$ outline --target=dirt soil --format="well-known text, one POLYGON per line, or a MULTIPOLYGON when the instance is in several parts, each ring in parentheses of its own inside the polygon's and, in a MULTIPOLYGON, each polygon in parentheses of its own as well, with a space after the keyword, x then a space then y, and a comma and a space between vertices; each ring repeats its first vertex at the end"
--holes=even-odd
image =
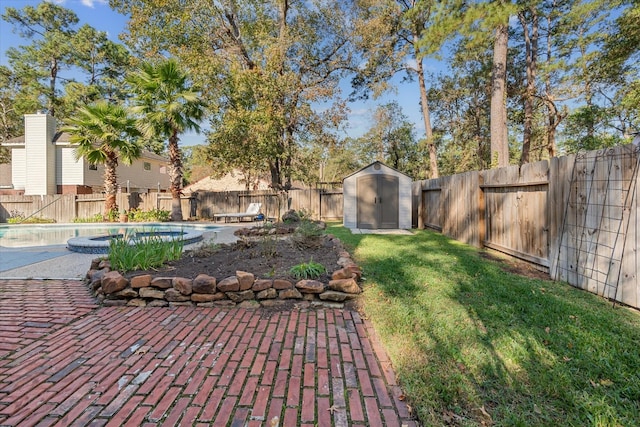
POLYGON ((240 240, 234 244, 224 244, 211 247, 203 246, 197 250, 186 251, 181 259, 169 263, 155 271, 130 271, 125 276, 130 277, 145 273, 155 276, 163 276, 193 278, 200 274, 206 274, 214 277, 219 281, 227 277, 234 276, 237 270, 253 273, 256 278, 274 278, 290 280, 294 283, 298 281, 289 271, 291 267, 312 260, 325 266, 327 273, 316 279, 328 284, 332 272, 341 267, 337 264, 339 251, 343 249, 338 241, 326 236, 320 239, 315 245, 310 245, 308 241, 304 245, 296 244, 291 237, 281 236, 268 236, 247 238, 240 240))
POLYGON ((505 256, 496 252, 489 250, 480 252, 480 256, 484 258, 498 263, 503 270, 516 274, 531 278, 545 280, 551 280, 550 276, 547 272, 536 269, 532 264, 505 256))

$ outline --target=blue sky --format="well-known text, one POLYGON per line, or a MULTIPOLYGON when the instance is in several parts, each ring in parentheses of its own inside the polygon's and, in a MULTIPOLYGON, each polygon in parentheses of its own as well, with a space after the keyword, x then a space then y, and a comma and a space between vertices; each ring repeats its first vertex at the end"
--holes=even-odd
MULTIPOLYGON (((417 82, 400 84, 401 76, 396 79, 397 92, 388 94, 375 101, 371 100, 349 104, 350 112, 346 133, 350 136, 360 136, 370 128, 371 116, 377 105, 395 100, 403 107, 403 112, 415 126, 416 137, 421 139, 424 135, 424 125, 422 121, 419 103, 419 95, 417 82)), ((74 11, 80 20, 79 25, 86 23, 99 30, 107 32, 111 40, 118 41, 118 34, 124 30, 127 20, 126 16, 118 14, 109 7, 108 0, 51 0, 55 3, 74 11)), ((14 33, 12 25, 0 19, 0 64, 7 65, 5 53, 9 47, 22 45, 30 43, 14 33)), ((20 9, 27 5, 37 5, 40 0, 0 0, 0 8, 3 13, 6 6, 20 9)), ((183 145, 189 145, 205 143, 205 138, 203 134, 188 134, 181 138, 183 145)), ((345 81, 341 86, 346 97, 350 92, 349 81, 345 81)))

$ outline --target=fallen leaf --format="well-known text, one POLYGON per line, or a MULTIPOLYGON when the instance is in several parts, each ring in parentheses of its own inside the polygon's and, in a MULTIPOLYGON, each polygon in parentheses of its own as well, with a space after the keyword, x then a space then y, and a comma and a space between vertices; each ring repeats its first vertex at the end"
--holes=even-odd
POLYGON ((573 320, 577 318, 577 317, 573 315, 569 315, 569 318, 573 320))
POLYGON ((542 414, 542 410, 535 404, 534 405, 534 412, 538 414, 542 414))
POLYGON ((615 383, 609 379, 601 379, 600 382, 600 384, 606 387, 612 386, 615 383))
POLYGON ((136 355, 141 355, 145 354, 150 350, 150 346, 141 346, 141 347, 137 349, 134 353, 136 355))
POLYGON ((590 379, 589 381, 592 387, 598 387, 599 385, 592 380, 590 379))
POLYGON ((331 406, 331 407, 327 409, 331 414, 331 415, 335 414, 333 413, 339 409, 340 408, 338 408, 334 405, 331 406))
POLYGON ((270 420, 270 427, 278 427, 279 425, 279 417, 276 416, 270 420))
POLYGON ((545 330, 545 331, 548 335, 550 332, 550 327, 546 327, 545 330))
POLYGON ((572 360, 573 359, 566 356, 563 356, 563 361, 567 362, 572 360))
POLYGON ((481 406, 479 409, 483 416, 485 416, 488 420, 492 420, 492 418, 490 414, 488 413, 484 407, 485 406, 481 406))
POLYGON ((398 396, 398 400, 403 401, 404 401, 406 397, 404 396, 406 395, 402 394, 398 396))

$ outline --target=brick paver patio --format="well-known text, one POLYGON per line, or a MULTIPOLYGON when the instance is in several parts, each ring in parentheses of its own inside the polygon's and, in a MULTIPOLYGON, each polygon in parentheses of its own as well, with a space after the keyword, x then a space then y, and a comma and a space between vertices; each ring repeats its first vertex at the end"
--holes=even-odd
POLYGON ((83 283, 75 281, 5 281, 0 281, 0 426, 153 425, 278 426, 416 426, 402 398, 389 362, 370 324, 353 311, 337 309, 299 309, 279 311, 182 307, 170 308, 97 307, 83 283))

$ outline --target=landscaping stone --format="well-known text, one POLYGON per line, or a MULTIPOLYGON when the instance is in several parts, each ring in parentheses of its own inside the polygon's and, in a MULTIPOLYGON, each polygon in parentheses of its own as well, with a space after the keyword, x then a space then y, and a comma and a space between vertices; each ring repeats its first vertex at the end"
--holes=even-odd
POLYGON ((124 289, 113 294, 116 296, 126 298, 137 298, 139 294, 136 290, 129 287, 128 287, 124 289))
POLYGON ((132 299, 127 302, 127 306, 141 307, 145 307, 147 304, 145 300, 143 299, 137 298, 133 298, 135 299, 132 299))
MULTIPOLYGON (((128 279, 116 271, 109 271, 110 265, 102 260, 95 259, 92 263, 92 269, 88 271, 85 280, 91 287, 98 302, 105 305, 116 306, 127 305, 141 307, 191 306, 206 307, 232 307, 238 305, 252 309, 261 305, 265 307, 277 307, 285 304, 287 300, 299 300, 294 304, 298 308, 307 309, 316 305, 338 307, 346 300, 353 298, 363 290, 357 283, 361 276, 361 270, 352 260, 347 251, 341 251, 339 264, 342 268, 334 271, 328 284, 323 280, 306 279, 295 282, 281 278, 256 278, 254 273, 244 270, 235 270, 235 275, 217 281, 215 277, 203 273, 192 279, 183 275, 157 277, 144 273, 128 279)), ((337 245, 329 239, 324 241, 323 245, 333 250, 337 245)))
POLYGON ((101 281, 102 289, 105 294, 111 294, 123 290, 128 284, 127 279, 122 276, 119 272, 115 271, 110 271, 105 273, 101 281))
POLYGON ((255 280, 255 276, 251 273, 242 271, 236 271, 236 276, 239 286, 239 291, 243 291, 251 289, 255 280))
POLYGON ((307 279, 298 281, 295 286, 301 293, 312 294, 319 294, 325 290, 325 286, 323 283, 316 280, 310 280, 307 279))
POLYGON ((260 303, 254 300, 246 300, 237 305, 239 306, 237 307, 248 309, 255 309, 260 308, 260 303))
POLYGON ((192 281, 193 280, 181 277, 177 277, 173 279, 172 285, 174 289, 180 292, 181 294, 186 296, 191 295, 192 291, 192 281))
POLYGON ((281 279, 275 279, 273 282, 273 288, 279 290, 281 290, 293 288, 293 284, 290 281, 281 279))
POLYGON ((335 291, 327 291, 319 295, 319 298, 324 301, 327 301, 342 302, 348 299, 351 299, 355 297, 355 294, 351 294, 335 291))
POLYGON ((140 288, 149 287, 151 284, 152 280, 152 276, 148 274, 137 276, 136 276, 130 279, 130 286, 133 288, 140 288))
POLYGON ((151 282, 151 286, 161 289, 167 289, 172 287, 173 282, 173 278, 171 277, 155 277, 151 282))
POLYGON ((286 289, 280 290, 278 294, 280 299, 302 299, 302 295, 298 290, 294 288, 289 288, 291 289, 286 289))
POLYGON ((240 286, 238 282, 238 280, 236 276, 231 276, 233 277, 228 277, 220 281, 217 285, 217 289, 222 292, 235 292, 239 291, 240 286))
POLYGON ((216 301, 221 300, 226 298, 225 294, 221 292, 217 292, 217 293, 210 294, 206 294, 192 293, 190 297, 191 301, 199 303, 204 303, 216 301))
POLYGON ((269 299, 274 299, 278 297, 278 291, 273 288, 269 288, 258 292, 256 295, 256 299, 260 300, 269 299))
POLYGON ((167 301, 172 302, 182 302, 189 301, 191 300, 190 296, 182 294, 180 291, 174 288, 170 288, 164 291, 164 297, 167 301))
POLYGON ((267 279, 259 279, 254 281, 254 283, 252 287, 252 291, 259 292, 273 287, 273 280, 267 279))
POLYGON ((206 294, 215 294, 217 289, 216 288, 216 278, 205 274, 199 274, 193 281, 192 285, 192 289, 193 293, 206 294))
POLYGON ((159 300, 163 300, 165 297, 165 292, 161 290, 155 289, 150 287, 148 288, 141 288, 139 291, 139 296, 143 298, 150 298, 159 300))
POLYGON ((362 292, 362 290, 355 280, 356 279, 350 278, 351 279, 346 279, 330 280, 328 287, 331 290, 352 294, 358 294, 362 292))
POLYGON ((251 290, 243 290, 245 291, 233 292, 226 292, 227 297, 234 302, 238 303, 244 301, 251 300, 255 298, 255 293, 251 290))

